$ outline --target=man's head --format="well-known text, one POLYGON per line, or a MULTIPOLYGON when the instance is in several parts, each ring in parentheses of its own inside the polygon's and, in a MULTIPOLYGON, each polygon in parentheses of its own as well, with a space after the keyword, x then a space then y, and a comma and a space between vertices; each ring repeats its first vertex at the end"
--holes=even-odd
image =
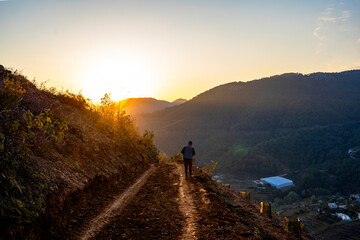
POLYGON ((191 145, 192 145, 192 141, 189 141, 188 144, 191 145))

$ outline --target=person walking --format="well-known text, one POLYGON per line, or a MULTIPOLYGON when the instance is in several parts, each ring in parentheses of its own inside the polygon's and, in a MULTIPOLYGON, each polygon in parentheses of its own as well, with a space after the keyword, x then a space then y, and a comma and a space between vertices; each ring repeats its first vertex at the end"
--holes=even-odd
POLYGON ((183 147, 182 151, 181 152, 183 156, 185 169, 185 175, 187 180, 188 178, 188 171, 189 173, 190 179, 192 175, 192 164, 193 156, 195 155, 195 151, 193 147, 192 146, 192 141, 189 141, 187 146, 183 147))

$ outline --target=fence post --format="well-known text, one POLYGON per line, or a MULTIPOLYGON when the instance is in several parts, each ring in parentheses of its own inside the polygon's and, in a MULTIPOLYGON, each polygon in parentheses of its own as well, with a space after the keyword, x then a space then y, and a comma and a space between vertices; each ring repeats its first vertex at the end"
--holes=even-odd
POLYGON ((240 192, 241 197, 250 201, 250 192, 240 192))
POLYGON ((272 218, 271 207, 271 203, 265 202, 266 203, 262 202, 260 204, 260 213, 264 214, 266 217, 271 218, 272 218))
POLYGON ((294 234, 296 237, 301 238, 301 233, 304 226, 300 221, 300 220, 301 219, 297 218, 290 219, 286 217, 284 219, 285 226, 285 230, 294 234))

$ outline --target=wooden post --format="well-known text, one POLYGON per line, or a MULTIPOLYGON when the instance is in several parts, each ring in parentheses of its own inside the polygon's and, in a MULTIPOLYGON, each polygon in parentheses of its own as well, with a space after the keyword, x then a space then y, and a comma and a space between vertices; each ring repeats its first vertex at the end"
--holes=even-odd
POLYGON ((250 200, 250 192, 240 192, 242 198, 249 200, 250 200))
POLYGON ((271 203, 265 202, 266 203, 262 202, 260 204, 260 213, 264 214, 266 217, 271 218, 272 218, 271 205, 271 203))
POLYGON ((290 219, 286 217, 284 219, 285 226, 285 230, 294 234, 296 237, 301 238, 301 231, 304 225, 302 224, 301 223, 299 218, 296 218, 290 219))

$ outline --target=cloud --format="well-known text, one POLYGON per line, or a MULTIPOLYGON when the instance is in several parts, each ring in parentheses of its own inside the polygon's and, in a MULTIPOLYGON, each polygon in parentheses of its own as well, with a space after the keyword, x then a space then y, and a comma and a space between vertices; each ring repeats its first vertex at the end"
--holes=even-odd
POLYGON ((345 22, 349 19, 351 15, 349 11, 343 11, 341 16, 337 17, 333 17, 325 15, 322 16, 318 19, 321 21, 325 23, 327 22, 336 23, 341 23, 345 22))
POLYGON ((315 30, 314 28, 313 34, 315 37, 322 41, 323 39, 324 41, 324 37, 322 37, 319 33, 320 28, 321 30, 321 26, 318 26, 315 30))
POLYGON ((360 38, 359 39, 358 37, 357 42, 360 43, 360 38))
POLYGON ((348 21, 348 20, 351 16, 351 15, 350 11, 346 10, 343 11, 337 14, 335 7, 328 7, 323 11, 321 15, 318 19, 317 26, 313 31, 313 36, 315 36, 318 40, 322 41, 326 39, 324 33, 321 33, 323 28, 327 25, 334 24, 342 24, 348 21))

